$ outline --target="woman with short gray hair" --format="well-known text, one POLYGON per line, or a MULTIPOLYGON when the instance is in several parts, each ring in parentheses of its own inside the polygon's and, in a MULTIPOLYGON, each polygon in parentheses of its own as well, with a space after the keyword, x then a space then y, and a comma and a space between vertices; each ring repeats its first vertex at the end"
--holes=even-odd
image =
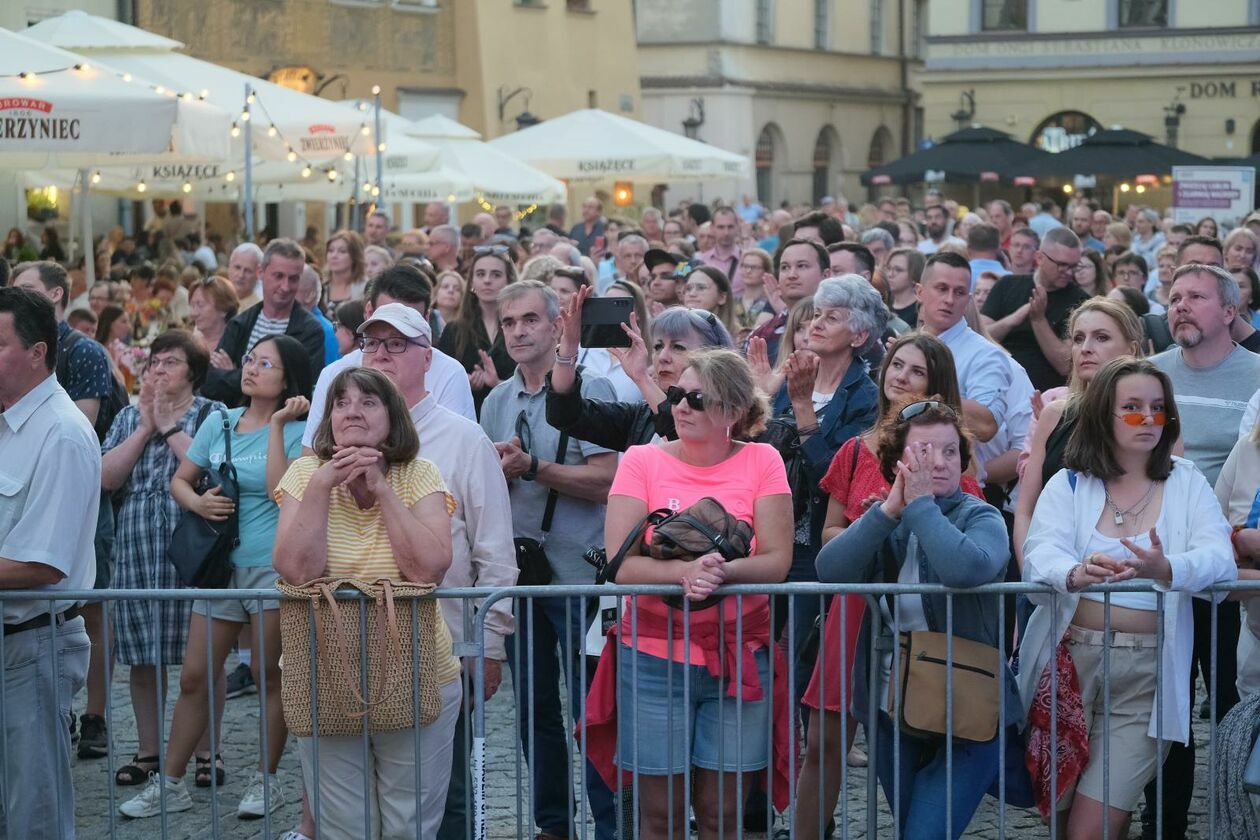
MULTIPOLYGON (((862 357, 876 346, 891 316, 880 294, 861 276, 851 274, 822 280, 813 298, 814 317, 801 325, 806 333, 806 348, 792 352, 783 365, 785 381, 773 401, 774 418, 794 418, 805 467, 799 487, 792 487, 797 517, 789 581, 817 581, 814 560, 822 544, 821 534, 828 504, 828 494, 820 489, 820 483, 842 445, 873 425, 878 415, 878 390, 862 357)), ((807 657, 803 646, 821 606, 818 597, 801 597, 795 605, 792 656, 796 659, 794 696, 802 696, 812 673, 813 661, 807 657)))
POLYGON ((1160 217, 1157 212, 1149 208, 1144 208, 1138 212, 1134 222, 1134 232, 1130 248, 1132 252, 1143 257, 1148 266, 1155 266, 1158 251, 1166 242, 1164 235, 1160 230, 1160 217))

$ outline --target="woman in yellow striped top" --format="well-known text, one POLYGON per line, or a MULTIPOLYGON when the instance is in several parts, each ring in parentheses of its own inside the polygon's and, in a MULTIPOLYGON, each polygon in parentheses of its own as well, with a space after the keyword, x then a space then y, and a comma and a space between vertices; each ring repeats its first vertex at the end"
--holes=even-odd
MULTIPOLYGON (((349 575, 368 581, 387 579, 439 584, 451 560, 450 514, 455 504, 434 464, 418 457, 418 439, 403 397, 383 374, 366 368, 353 368, 340 373, 329 388, 328 405, 314 442, 315 455, 294 461, 275 491, 281 508, 273 565, 285 581, 302 582, 326 575, 349 575)), ((364 811, 370 812, 373 837, 417 836, 431 838, 440 824, 450 775, 452 740, 460 699, 459 667, 445 622, 437 621, 438 682, 443 702, 443 713, 434 723, 421 727, 419 751, 412 731, 371 734, 371 751, 365 755, 360 737, 320 737, 318 746, 322 829, 330 836, 362 836, 364 811), (369 791, 365 796, 363 774, 369 775, 369 791), (420 780, 420 798, 415 798, 417 775, 420 780)), ((312 738, 298 739, 307 790, 314 785, 312 738)))

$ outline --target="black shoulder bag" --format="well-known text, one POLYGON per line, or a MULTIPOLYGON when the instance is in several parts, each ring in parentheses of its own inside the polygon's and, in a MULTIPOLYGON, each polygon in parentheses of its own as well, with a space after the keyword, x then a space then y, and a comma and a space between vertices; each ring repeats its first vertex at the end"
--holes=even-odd
MULTIPOLYGON (((545 542, 551 527, 558 499, 558 491, 552 488, 548 494, 541 525, 542 535, 540 540, 524 537, 518 537, 514 540, 519 571, 517 584, 521 586, 540 586, 550 584, 553 578, 553 572, 545 550, 545 542)), ((555 458, 556 463, 563 465, 570 437, 567 432, 562 432, 559 441, 555 458)))
POLYGON ((234 505, 234 511, 223 521, 211 521, 190 510, 183 511, 171 538, 166 558, 174 565, 181 580, 190 587, 214 589, 226 587, 231 582, 232 568, 230 557, 233 549, 239 545, 239 510, 240 494, 236 471, 231 461, 231 424, 229 416, 224 409, 219 409, 224 437, 224 460, 217 469, 207 469, 197 491, 202 494, 215 487, 219 487, 223 498, 230 499, 234 505))

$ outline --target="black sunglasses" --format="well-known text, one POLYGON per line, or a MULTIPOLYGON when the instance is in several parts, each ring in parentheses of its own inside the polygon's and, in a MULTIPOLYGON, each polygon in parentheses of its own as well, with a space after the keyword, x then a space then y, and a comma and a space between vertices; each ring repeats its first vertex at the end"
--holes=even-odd
POLYGON ((516 437, 520 440, 522 451, 529 455, 532 447, 532 434, 527 417, 526 413, 523 409, 517 416, 515 424, 515 431, 516 437))
POLYGON ((677 386, 669 386, 666 392, 666 400, 672 405, 678 405, 685 399, 689 407, 696 411, 705 411, 704 395, 701 391, 695 390, 688 392, 677 386))
POLYGON ((898 422, 903 423, 907 422, 920 415, 930 410, 942 410, 952 417, 956 416, 954 410, 948 405, 940 401, 934 400, 925 400, 917 402, 908 405, 898 413, 898 422))

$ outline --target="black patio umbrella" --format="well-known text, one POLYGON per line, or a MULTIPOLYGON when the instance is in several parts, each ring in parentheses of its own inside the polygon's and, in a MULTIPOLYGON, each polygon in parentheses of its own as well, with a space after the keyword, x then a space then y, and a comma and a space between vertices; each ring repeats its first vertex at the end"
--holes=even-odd
POLYGON ((1058 177, 1069 178, 1077 175, 1107 178, 1129 178, 1145 174, 1161 176, 1170 174, 1173 166, 1212 164, 1210 160, 1198 155, 1155 142, 1149 135, 1126 129, 1102 130, 1086 138, 1077 146, 1060 153, 1047 155, 1026 173, 1039 177, 1058 177))
POLYGON ((1211 160, 1214 165, 1227 166, 1252 167, 1260 173, 1260 152, 1247 157, 1238 158, 1218 157, 1211 160))
POLYGON ((1009 181, 1015 177, 1028 174, 1027 170, 1031 164, 1051 155, 1014 139, 1009 134, 986 127, 972 127, 949 134, 937 144, 881 166, 870 169, 860 177, 863 185, 919 183, 926 181, 928 172, 939 174, 934 180, 962 183, 1009 181))

